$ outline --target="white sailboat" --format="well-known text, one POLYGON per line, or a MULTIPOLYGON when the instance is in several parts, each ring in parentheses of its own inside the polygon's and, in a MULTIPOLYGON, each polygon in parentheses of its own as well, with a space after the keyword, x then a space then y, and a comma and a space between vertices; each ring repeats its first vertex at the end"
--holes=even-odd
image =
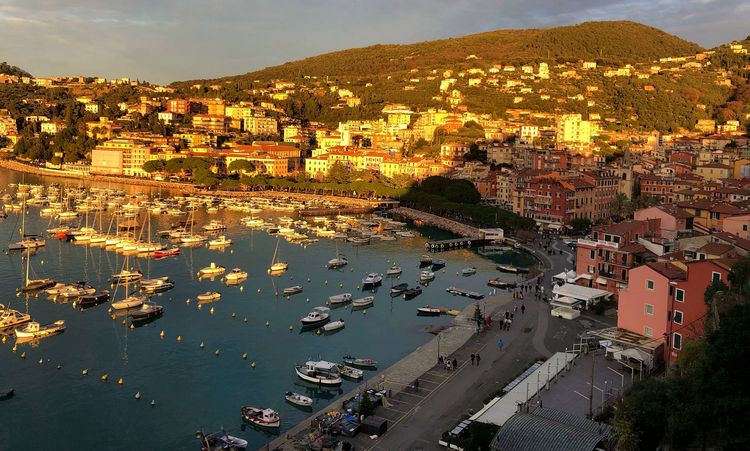
POLYGON ((333 269, 342 267, 348 265, 348 260, 340 255, 338 247, 338 242, 336 242, 336 257, 328 261, 327 265, 329 269, 333 269))
MULTIPOLYGON (((115 310, 122 310, 140 307, 146 301, 146 296, 136 295, 129 295, 128 289, 129 287, 129 283, 132 279, 128 277, 123 278, 124 284, 124 298, 119 301, 112 302, 111 307, 115 310)), ((123 270, 120 274, 127 272, 130 273, 128 269, 129 257, 127 254, 123 266, 123 270)), ((138 279, 142 278, 142 274, 138 272, 138 279)))
POLYGON ((269 269, 269 273, 279 273, 288 270, 288 264, 280 260, 279 249, 280 237, 277 242, 272 262, 271 266, 269 269))

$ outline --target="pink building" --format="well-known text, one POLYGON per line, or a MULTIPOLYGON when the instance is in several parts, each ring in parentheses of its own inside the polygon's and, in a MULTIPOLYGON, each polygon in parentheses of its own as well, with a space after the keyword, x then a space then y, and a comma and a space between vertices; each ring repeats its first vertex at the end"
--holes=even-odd
POLYGON ((721 231, 727 232, 745 239, 750 239, 750 215, 738 215, 736 216, 731 216, 723 219, 721 225, 721 231))
POLYGON ((728 284, 728 276, 733 260, 723 259, 684 262, 680 261, 654 262, 630 270, 630 282, 627 289, 620 292, 618 307, 618 328, 642 335, 664 343, 665 361, 671 363, 676 361, 686 339, 703 335, 707 309, 704 299, 705 290, 714 281, 719 280, 728 284))
POLYGON ((693 214, 673 205, 659 205, 639 210, 634 213, 634 219, 642 221, 650 219, 660 219, 659 236, 674 242, 680 232, 685 232, 692 231, 693 227, 693 214))

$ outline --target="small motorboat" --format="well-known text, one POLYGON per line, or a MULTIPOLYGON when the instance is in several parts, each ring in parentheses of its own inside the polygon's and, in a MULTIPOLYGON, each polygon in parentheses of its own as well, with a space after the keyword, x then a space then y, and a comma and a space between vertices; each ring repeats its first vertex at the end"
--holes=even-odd
POLYGON ((221 222, 216 220, 212 220, 207 224, 202 227, 203 230, 207 232, 216 232, 227 229, 227 226, 221 222))
POLYGON ((339 268, 347 265, 348 264, 348 260, 346 258, 342 257, 337 257, 328 261, 327 266, 330 269, 339 268))
POLYGON ((345 355, 343 358, 344 363, 355 367, 373 370, 377 368, 377 362, 369 358, 357 358, 350 355, 345 355))
POLYGON ((495 288, 508 289, 513 289, 517 287, 517 284, 512 282, 508 282, 501 280, 498 278, 494 279, 492 279, 487 282, 488 285, 495 288))
POLYGON ((136 311, 130 314, 131 319, 133 323, 144 322, 161 316, 164 310, 163 306, 155 304, 150 302, 146 302, 136 311))
POLYGON ((208 246, 211 247, 224 247, 232 244, 232 240, 227 238, 223 234, 215 239, 209 240, 208 242, 208 246))
POLYGON ((337 365, 337 364, 331 362, 320 360, 322 361, 309 361, 302 365, 295 366, 295 372, 299 378, 305 381, 325 386, 336 386, 342 384, 341 374, 337 365))
POLYGON ((174 288, 175 284, 170 280, 166 277, 157 279, 153 279, 148 283, 141 282, 141 289, 150 294, 155 293, 161 293, 169 290, 174 288))
POLYGON ((412 299, 422 293, 422 288, 421 286, 417 286, 415 287, 406 289, 403 293, 404 299, 408 300, 412 299))
POLYGON ((137 281, 142 278, 142 272, 139 270, 124 270, 119 273, 113 274, 111 279, 112 283, 117 284, 128 282, 137 281))
POLYGON ((364 377, 364 373, 362 370, 345 365, 341 364, 338 367, 340 372, 343 377, 354 380, 359 380, 364 377))
POLYGON ((435 273, 431 271, 427 270, 420 272, 420 276, 419 277, 421 282, 427 282, 431 281, 435 279, 435 273))
POLYGON ((381 284, 382 282, 382 277, 380 274, 374 273, 369 273, 366 277, 362 279, 362 285, 363 289, 366 287, 373 287, 381 284))
POLYGON ((441 259, 434 259, 432 262, 432 269, 435 270, 445 267, 446 263, 446 261, 441 259))
POLYGON ((243 406, 241 409, 241 413, 243 420, 253 425, 263 428, 273 428, 271 429, 279 428, 281 419, 277 412, 269 408, 263 409, 250 406, 243 406))
POLYGON ((189 235, 183 236, 179 240, 184 244, 194 244, 203 242, 207 241, 207 238, 201 235, 197 234, 195 234, 189 235))
POLYGON ((345 323, 343 319, 339 319, 341 320, 334 321, 324 325, 322 328, 324 332, 329 333, 337 331, 344 328, 345 327, 345 323))
POLYGON ((81 296, 77 299, 77 304, 80 309, 86 309, 100 304, 105 302, 109 300, 110 296, 110 292, 107 290, 97 292, 81 296))
POLYGON ((421 307, 417 308, 417 315, 420 316, 440 316, 444 311, 444 309, 428 306, 423 306, 425 307, 421 307))
POLYGON ((233 268, 225 277, 227 283, 235 283, 244 280, 248 278, 248 273, 239 268, 233 268))
POLYGON ((52 323, 41 325, 37 322, 30 322, 25 326, 15 330, 16 338, 40 338, 64 332, 65 328, 65 320, 58 320, 52 323))
POLYGON ((176 247, 172 247, 172 248, 162 250, 158 250, 153 252, 153 256, 158 259, 170 257, 179 255, 182 251, 180 249, 176 247))
POLYGON ((352 293, 343 293, 335 295, 329 297, 329 304, 332 306, 337 306, 346 304, 352 301, 352 293))
POLYGON ((203 432, 199 431, 195 435, 201 444, 201 451, 245 451, 247 448, 248 442, 243 439, 228 435, 224 431, 205 435, 203 432))
POLYGON ((95 288, 89 285, 83 284, 78 284, 67 287, 60 291, 57 296, 62 299, 71 299, 80 297, 80 296, 92 294, 96 292, 95 288))
POLYGON ((386 271, 386 275, 390 277, 394 277, 402 274, 402 270, 401 266, 393 265, 386 271))
POLYGON ((528 273, 530 269, 526 268, 516 267, 512 265, 502 264, 501 264, 496 267, 499 271, 509 273, 517 274, 521 274, 528 273))
POLYGON ((12 251, 17 250, 33 250, 45 246, 45 241, 43 238, 36 236, 25 236, 21 241, 13 243, 8 246, 8 249, 12 251))
POLYGON ((461 274, 464 276, 468 276, 476 274, 477 271, 475 267, 469 267, 461 270, 461 274))
POLYGON ((203 277, 210 276, 214 276, 225 272, 226 268, 222 266, 218 265, 211 261, 210 265, 199 270, 199 276, 203 277))
POLYGON ((312 398, 293 392, 289 391, 285 393, 285 400, 294 405, 305 408, 308 408, 312 406, 313 402, 312 398))
POLYGON ((390 292, 391 296, 394 297, 399 296, 405 292, 408 288, 408 284, 406 283, 401 283, 391 287, 390 292))
POLYGON ((14 394, 14 390, 15 389, 12 388, 8 389, 0 389, 0 400, 6 400, 12 398, 14 394))
POLYGON ((217 301, 221 299, 221 295, 219 292, 213 291, 210 291, 203 293, 196 296, 196 300, 200 303, 204 303, 213 302, 217 301))
POLYGON ((302 286, 291 286, 293 287, 288 287, 283 289, 283 294, 287 296, 289 296, 300 293, 304 290, 302 286))
POLYGON ((0 304, 0 330, 4 330, 14 328, 22 325, 31 321, 32 317, 28 314, 12 309, 6 308, 0 304))
POLYGON ((433 260, 431 256, 426 254, 420 257, 420 261, 419 263, 421 267, 427 266, 431 266, 433 264, 433 260))
POLYGON ((369 296, 357 299, 356 299, 352 301, 352 309, 363 309, 372 306, 374 303, 374 296, 369 296))
POLYGON ((326 323, 330 320, 330 309, 323 307, 315 307, 308 315, 300 319, 301 324, 303 328, 311 328, 316 327, 322 325, 326 323))

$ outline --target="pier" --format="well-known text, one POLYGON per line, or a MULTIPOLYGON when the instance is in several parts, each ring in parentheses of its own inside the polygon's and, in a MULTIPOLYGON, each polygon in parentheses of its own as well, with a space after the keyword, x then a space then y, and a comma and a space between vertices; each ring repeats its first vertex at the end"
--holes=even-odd
POLYGON ((446 289, 446 291, 454 295, 457 295, 477 300, 480 300, 484 298, 484 294, 478 292, 465 289, 452 286, 446 289))
POLYGON ((375 209, 372 207, 350 207, 348 208, 339 208, 317 209, 307 209, 299 211, 299 215, 303 217, 318 216, 352 215, 367 214, 372 213, 375 209))
POLYGON ((478 228, 474 227, 446 218, 425 212, 405 207, 396 207, 388 211, 391 213, 412 220, 419 225, 426 225, 442 229, 471 240, 481 240, 482 234, 478 228))

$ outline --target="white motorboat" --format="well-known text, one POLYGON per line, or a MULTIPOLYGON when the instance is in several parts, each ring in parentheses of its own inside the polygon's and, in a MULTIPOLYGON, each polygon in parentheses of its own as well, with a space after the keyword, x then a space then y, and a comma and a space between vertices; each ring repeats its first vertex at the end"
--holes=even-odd
POLYGON ((113 274, 112 279, 112 283, 118 284, 125 282, 131 282, 140 280, 142 277, 142 272, 139 270, 128 270, 126 269, 117 274, 113 274))
POLYGON ((180 241, 184 244, 193 244, 200 243, 208 240, 207 239, 207 238, 201 235, 197 234, 190 234, 192 235, 181 236, 180 241))
POLYGON ((303 328, 311 328, 319 326, 324 324, 328 322, 330 318, 330 309, 326 307, 315 307, 308 315, 300 319, 300 322, 303 328))
POLYGON ((207 232, 215 232, 227 229, 227 226, 221 222, 220 221, 212 220, 207 224, 202 227, 203 230, 207 232))
POLYGON ((239 268, 233 268, 225 277, 227 283, 235 283, 244 280, 248 278, 248 273, 239 268))
POLYGON ((477 270, 475 267, 468 267, 470 268, 465 268, 461 270, 461 274, 465 276, 476 274, 477 270))
POLYGON ((196 298, 199 303, 212 302, 213 302, 217 301, 221 299, 221 294, 218 292, 213 291, 209 291, 198 295, 196 298))
POLYGON ((0 304, 0 330, 4 330, 17 327, 22 325, 31 321, 31 317, 28 313, 23 313, 13 309, 6 308, 0 304))
POLYGON ((287 296, 289 296, 300 293, 304 290, 302 286, 291 286, 293 287, 288 287, 283 289, 283 294, 287 296))
POLYGON ((65 320, 58 320, 53 323, 41 325, 37 322, 30 322, 25 326, 14 331, 17 338, 41 338, 63 332, 65 329, 65 320))
POLYGON ((262 428, 269 428, 274 429, 279 428, 281 419, 277 412, 269 408, 264 409, 250 406, 242 406, 241 411, 243 420, 249 423, 262 428))
POLYGON ((420 272, 420 281, 425 282, 431 281, 435 279, 435 273, 431 271, 427 270, 420 272))
POLYGON ((386 275, 391 277, 396 276, 402 274, 402 269, 400 266, 394 265, 387 270, 386 275))
POLYGON ((208 276, 212 276, 220 274, 225 272, 226 268, 222 266, 218 265, 211 261, 210 265, 199 270, 199 276, 203 277, 208 276))
POLYGON ((363 309, 372 306, 374 302, 374 296, 369 296, 357 299, 356 299, 352 301, 352 309, 363 309))
POLYGON ((342 293, 340 294, 334 295, 329 297, 329 301, 330 305, 334 306, 337 305, 342 305, 351 302, 353 298, 351 293, 342 293))
POLYGON ((345 327, 345 323, 343 319, 338 320, 330 322, 330 323, 324 325, 322 328, 324 332, 333 332, 344 328, 345 327))
POLYGON ((223 234, 215 239, 209 240, 208 242, 208 246, 211 247, 222 247, 227 246, 232 244, 232 240, 227 238, 223 234))
POLYGON ((285 397, 286 401, 298 406, 307 408, 312 406, 313 402, 312 398, 293 392, 286 392, 285 397))
POLYGON ((378 285, 382 283, 382 277, 380 274, 374 273, 369 273, 366 277, 362 279, 362 282, 363 288, 366 287, 370 286, 370 287, 378 285))
POLYGON ((331 362, 320 360, 322 361, 309 361, 302 365, 295 366, 295 372, 301 380, 317 384, 327 386, 334 386, 342 384, 341 374, 337 364, 331 362))

